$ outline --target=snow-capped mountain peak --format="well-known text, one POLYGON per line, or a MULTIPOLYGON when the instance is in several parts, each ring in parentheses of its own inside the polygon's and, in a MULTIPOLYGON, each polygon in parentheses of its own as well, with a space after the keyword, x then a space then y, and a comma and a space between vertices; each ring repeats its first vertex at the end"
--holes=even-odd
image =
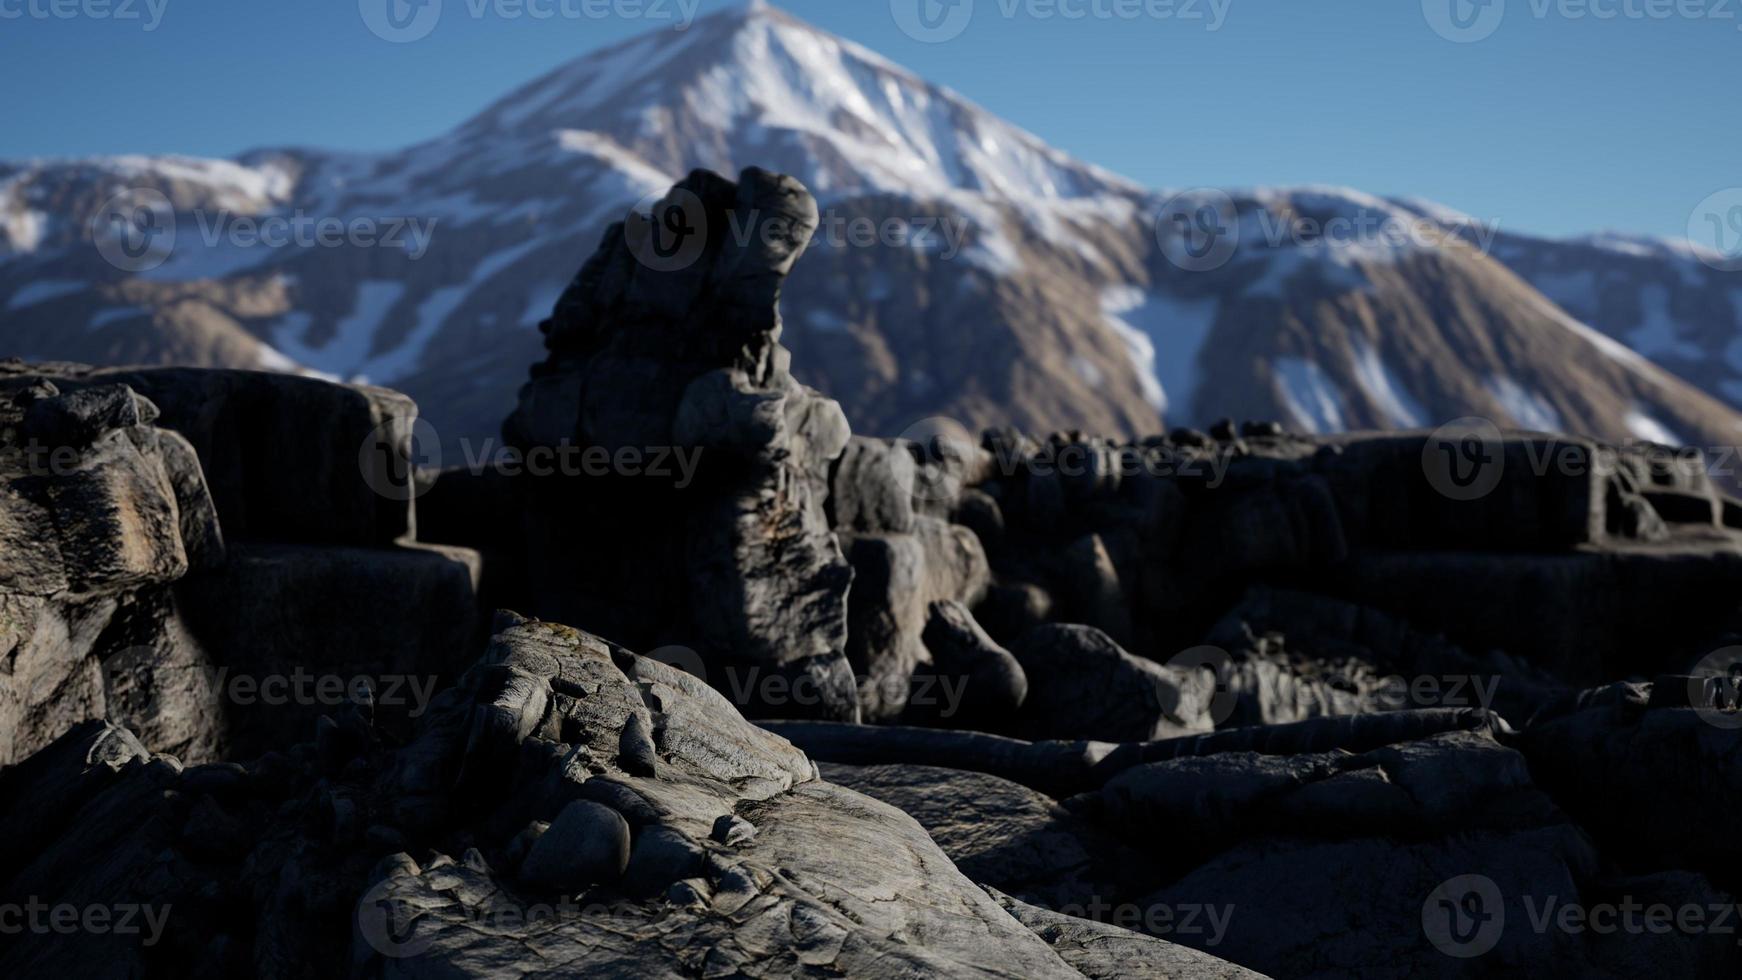
POLYGON ((822 31, 772 6, 755 5, 719 12, 678 31, 663 31, 637 37, 560 67, 509 95, 460 129, 462 137, 535 139, 563 128, 604 133, 657 168, 677 174, 699 166, 730 174, 750 163, 795 174, 822 198, 865 191, 941 197, 951 191, 987 192, 1009 197, 1074 198, 1112 191, 1137 192, 1136 185, 1069 157, 943 87, 935 86, 858 44, 822 31))
POLYGON ((398 151, 372 154, 270 147, 227 161, 132 157, 0 165, 0 320, 11 343, 0 354, 310 370, 407 389, 445 436, 492 434, 539 349, 538 325, 607 224, 696 167, 731 174, 752 165, 796 175, 820 198, 831 222, 859 221, 902 237, 861 244, 821 235, 786 286, 786 335, 806 380, 842 400, 857 430, 893 434, 930 414, 983 423, 1138 433, 1225 416, 1280 419, 1299 428, 1411 427, 1461 415, 1604 435, 1714 439, 1738 429, 1733 411, 1677 378, 1698 370, 1701 389, 1742 404, 1742 288, 1689 251, 1613 236, 1561 243, 1510 234, 1434 203, 1325 186, 1195 194, 1234 209, 1236 246, 1223 264, 1183 262, 1163 213, 1173 200, 1064 154, 1016 126, 864 48, 760 3, 596 50, 531 81, 447 133, 398 151), (98 259, 87 228, 118 190, 161 191, 175 207, 176 245, 160 266, 127 273, 98 259), (232 233, 241 217, 266 222, 330 221, 383 234, 409 224, 418 245, 349 236, 337 245, 276 247, 232 233), (1401 241, 1371 231, 1375 223, 1428 222, 1453 234, 1401 241))

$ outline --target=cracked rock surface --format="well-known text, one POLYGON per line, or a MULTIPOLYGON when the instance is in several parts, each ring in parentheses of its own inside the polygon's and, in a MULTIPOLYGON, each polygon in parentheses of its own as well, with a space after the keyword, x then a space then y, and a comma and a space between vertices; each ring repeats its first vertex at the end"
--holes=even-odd
POLYGON ((422 720, 412 741, 394 748, 354 710, 335 724, 349 736, 328 748, 306 743, 248 764, 188 767, 149 752, 122 728, 89 722, 5 777, 0 826, 9 830, 0 873, 7 894, 53 893, 67 900, 109 897, 167 910, 160 942, 142 948, 123 940, 94 945, 78 937, 31 937, 0 952, 8 976, 84 970, 202 974, 410 976, 505 975, 673 976, 768 975, 1079 977, 1080 939, 1043 938, 957 869, 915 819, 891 806, 822 779, 802 751, 745 721, 717 693, 685 674, 574 629, 506 615, 486 653, 422 720), (95 846, 109 849, 98 875, 85 858, 95 846), (45 806, 61 827, 37 820, 45 806))
POLYGON ((898 439, 849 433, 838 406, 801 384, 781 340, 779 293, 820 220, 814 199, 792 179, 750 168, 735 181, 700 171, 606 234, 543 324, 547 349, 505 427, 507 455, 432 472, 416 468, 416 406, 392 391, 247 372, 0 363, 0 925, 46 923, 0 934, 0 976, 340 976, 1470 978, 1490 976, 1720 978, 1742 976, 1742 852, 1731 825, 1742 798, 1742 509, 1687 451, 1498 429, 1486 438, 1484 493, 1447 480, 1444 461, 1471 447, 1428 432, 1299 437, 1261 420, 1131 439, 915 424, 898 439), (262 683, 311 675, 340 696, 262 699, 262 683), (126 919, 56 929, 57 909, 126 919))

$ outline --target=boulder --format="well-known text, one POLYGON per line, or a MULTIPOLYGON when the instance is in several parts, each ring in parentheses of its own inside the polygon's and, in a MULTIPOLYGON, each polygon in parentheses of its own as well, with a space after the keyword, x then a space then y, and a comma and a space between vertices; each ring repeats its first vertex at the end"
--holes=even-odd
MULTIPOLYGON (((651 250, 646 215, 613 225, 541 326, 551 356, 536 368, 503 432, 520 453, 602 450, 613 460, 625 452, 701 460, 694 471, 675 476, 615 471, 596 475, 606 489, 590 491, 625 504, 621 535, 598 536, 573 525, 576 475, 541 482, 526 495, 528 554, 543 575, 527 588, 532 610, 614 629, 629 642, 692 647, 723 679, 756 673, 823 692, 806 710, 825 717, 858 718, 857 692, 847 660, 847 592, 852 574, 830 529, 826 508, 830 470, 848 447, 850 432, 840 406, 794 380, 780 337, 779 292, 819 221, 815 201, 796 180, 751 168, 736 183, 702 170, 681 181, 654 209, 660 222, 680 221, 693 233, 675 256, 651 250), (616 572, 652 553, 672 560, 643 579, 624 579, 616 572)), ((796 706, 750 703, 745 710, 782 715, 796 706)))
POLYGON ((931 666, 916 673, 914 688, 907 705, 910 720, 929 719, 946 727, 996 728, 1008 724, 1022 706, 1029 690, 1026 676, 1016 658, 990 638, 965 605, 949 599, 932 603, 922 639, 931 658, 931 666))
POLYGON ((818 766, 823 778, 889 804, 913 816, 968 879, 1047 908, 1086 907, 1097 900, 1114 904, 1132 898, 1154 878, 1149 858, 1073 814, 1042 793, 992 775, 917 765, 895 765, 860 767, 826 764, 818 766))
POLYGON ((621 814, 607 806, 585 800, 576 800, 568 805, 536 840, 519 869, 519 880, 531 888, 548 892, 574 893, 593 885, 616 883, 628 868, 630 857, 630 827, 621 814))
POLYGON ((182 368, 79 368, 54 375, 53 383, 72 391, 126 386, 158 408, 157 426, 180 434, 197 453, 220 523, 231 540, 330 545, 384 546, 413 533, 414 467, 436 462, 429 454, 439 452, 432 438, 416 438, 417 408, 411 398, 382 388, 339 384, 301 376, 249 371, 182 368))
POLYGON ((1011 650, 1028 679, 1028 695, 1014 726, 1016 733, 1031 739, 1085 739, 1138 742, 1209 730, 1213 725, 1210 710, 1216 680, 1196 668, 1171 668, 1133 656, 1099 630, 1081 625, 1046 625, 1030 631, 1011 650))
POLYGON ((854 437, 836 463, 831 477, 829 503, 831 523, 837 530, 853 533, 882 533, 905 534, 912 530, 914 521, 913 499, 915 472, 914 459, 904 446, 882 440, 854 437))
POLYGON ((819 778, 809 760, 791 745, 746 723, 727 701, 699 680, 566 627, 507 616, 482 660, 420 720, 412 740, 398 748, 366 728, 361 752, 342 771, 323 770, 306 744, 231 769, 181 769, 108 727, 79 729, 32 764, 1 776, 0 825, 8 830, 0 865, 0 893, 151 909, 152 931, 85 936, 33 933, 0 947, 0 969, 13 976, 65 973, 457 976, 549 969, 600 976, 761 975, 931 976, 1071 978, 1082 975, 958 871, 911 816, 819 778), (617 753, 630 724, 644 724, 659 759, 654 774, 623 768, 617 753), (511 704, 527 724, 496 724, 511 704))
POLYGON ((464 668, 482 635, 476 607, 480 567, 477 553, 462 548, 409 544, 391 548, 318 548, 305 545, 236 544, 224 567, 192 576, 178 591, 178 608, 206 653, 207 712, 223 720, 237 753, 245 756, 306 737, 317 717, 344 710, 363 687, 370 690, 379 722, 397 730, 428 708, 429 698, 464 668))
POLYGON ((198 462, 181 439, 153 426, 158 408, 123 383, 66 387, 44 376, 11 376, 0 387, 0 608, 0 765, 16 763, 86 720, 112 717, 133 727, 154 748, 204 760, 219 750, 222 727, 203 704, 205 653, 180 622, 171 589, 193 567, 210 567, 224 558, 223 542, 198 462))

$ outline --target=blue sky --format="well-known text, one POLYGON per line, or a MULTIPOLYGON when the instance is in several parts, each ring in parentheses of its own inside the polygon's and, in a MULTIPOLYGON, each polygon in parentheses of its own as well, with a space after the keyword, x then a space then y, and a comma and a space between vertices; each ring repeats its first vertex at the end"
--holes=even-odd
MULTIPOLYGON (((1735 68, 1742 63, 1742 0, 1488 0, 1489 8, 1461 6, 1481 40, 1457 44, 1434 29, 1457 33, 1443 7, 1472 0, 977 0, 959 35, 933 44, 905 34, 892 7, 908 11, 921 0, 786 0, 781 6, 955 89, 1067 151, 1155 187, 1327 183, 1430 198, 1514 230, 1564 235, 1606 229, 1683 236, 1695 205, 1717 190, 1742 185, 1742 125, 1735 108, 1735 68)), ((649 29, 670 29, 688 7, 708 12, 742 0, 451 0, 426 38, 392 44, 368 30, 359 7, 379 0, 0 0, 0 158, 134 152, 228 155, 253 147, 292 144, 361 149, 389 148, 441 133, 526 79, 597 47, 649 29), (522 3, 557 14, 534 19, 522 3)))

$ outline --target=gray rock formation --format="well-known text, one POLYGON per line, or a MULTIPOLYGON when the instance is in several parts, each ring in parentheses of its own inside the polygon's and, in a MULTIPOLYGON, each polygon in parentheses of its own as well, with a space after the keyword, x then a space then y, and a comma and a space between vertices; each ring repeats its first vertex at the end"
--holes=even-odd
POLYGON ((1032 687, 1014 726, 1027 737, 1040 739, 1091 738, 1106 741, 1147 741, 1213 729, 1212 702, 1215 695, 1215 678, 1196 668, 1165 666, 1131 655, 1094 627, 1075 625, 1045 625, 1028 632, 1012 651, 1032 687))
POLYGON ((1134 441, 919 426, 903 440, 850 438, 838 406, 795 381, 782 341, 779 294, 818 216, 794 180, 750 169, 735 183, 698 171, 651 211, 612 228, 545 322, 548 350, 505 428, 511 450, 465 467, 423 470, 415 407, 394 392, 239 372, 0 365, 0 923, 3 975, 520 976, 1474 977, 1492 975, 1734 977, 1742 856, 1728 825, 1741 798, 1742 509, 1685 453, 1504 430, 1307 438, 1255 421, 1134 441))
POLYGON ((0 779, 1 885, 5 894, 54 894, 63 902, 121 901, 151 911, 151 938, 30 935, 0 950, 0 968, 12 975, 95 971, 207 974, 410 976, 497 975, 556 970, 598 976, 788 975, 1081 977, 1074 942, 1063 955, 957 870, 913 819, 894 808, 817 778, 815 767, 790 743, 752 727, 717 693, 690 676, 565 627, 507 616, 484 657, 420 724, 413 742, 393 750, 354 713, 343 723, 359 737, 341 754, 304 744, 245 766, 184 767, 152 754, 120 728, 91 722, 0 779), (626 748, 632 729, 650 740, 648 759, 626 748), (90 867, 91 846, 109 848, 100 868, 90 867))
POLYGON ((0 670, 0 762, 17 761, 83 720, 105 718, 127 727, 151 750, 202 763, 232 751, 254 753, 305 732, 315 718, 346 703, 354 686, 370 686, 384 721, 401 721, 461 666, 477 643, 479 556, 463 548, 416 545, 412 475, 414 404, 396 393, 262 373, 173 369, 97 370, 77 365, 48 365, 37 371, 15 365, 0 369, 0 535, 6 550, 0 569, 1 646, 7 670, 0 670))
POLYGON ((1084 906, 1097 898, 1112 903, 1137 898, 1155 878, 1154 862, 1138 847, 1129 845, 1070 812, 1043 793, 989 774, 916 765, 854 766, 820 764, 823 778, 889 804, 913 816, 963 873, 976 882, 1048 908, 1084 906))
MULTIPOLYGON (((797 181, 750 168, 736 185, 709 172, 692 173, 646 216, 612 226, 600 248, 559 299, 553 316, 541 325, 551 357, 536 369, 504 431, 510 443, 523 452, 579 447, 680 454, 701 460, 697 482, 654 487, 658 529, 622 544, 625 551, 668 555, 675 563, 654 582, 624 582, 613 567, 599 568, 598 543, 573 539, 572 499, 563 488, 534 496, 530 550, 549 581, 537 609, 575 610, 574 591, 598 589, 598 601, 649 608, 631 589, 651 587, 669 595, 683 619, 665 625, 668 641, 693 646, 719 672, 770 672, 819 692, 815 710, 829 717, 858 718, 857 693, 846 657, 846 597, 851 575, 824 515, 829 468, 846 447, 850 432, 839 406, 792 379, 777 306, 781 284, 807 244, 817 221, 816 203, 797 181), (661 255, 657 239, 669 229, 681 228, 674 253, 661 255)), ((645 621, 622 636, 645 637, 645 621)))
POLYGON ((209 713, 203 650, 179 623, 170 586, 194 567, 223 561, 224 545, 198 463, 186 440, 154 426, 158 407, 122 383, 62 391, 43 376, 0 375, 0 605, 0 766, 21 761, 82 721, 114 716, 163 748, 197 756, 213 754, 222 737, 209 713))

